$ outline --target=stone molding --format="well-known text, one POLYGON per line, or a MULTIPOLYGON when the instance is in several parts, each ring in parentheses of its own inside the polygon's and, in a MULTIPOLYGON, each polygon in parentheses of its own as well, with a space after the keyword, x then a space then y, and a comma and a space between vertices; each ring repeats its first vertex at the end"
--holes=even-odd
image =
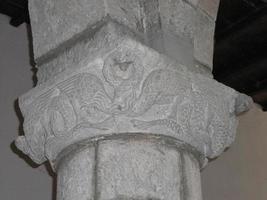
POLYGON ((166 54, 172 49, 168 49, 169 43, 166 45, 166 37, 172 37, 177 38, 170 42, 171 44, 178 38, 191 40, 192 46, 192 53, 195 60, 212 70, 213 51, 214 41, 213 41, 215 25, 216 15, 220 0, 126 0, 68 0, 68 3, 64 0, 48 0, 44 1, 40 0, 29 0, 29 6, 33 36, 34 54, 37 62, 42 61, 47 55, 52 54, 57 50, 64 49, 65 44, 72 40, 88 29, 97 27, 99 23, 107 18, 114 20, 130 29, 137 34, 141 36, 146 40, 147 44, 159 51, 166 54))
MULTIPOLYGON (((20 136, 16 141, 17 147, 27 154, 37 163, 41 163, 47 160, 53 162, 61 151, 71 145, 83 140, 92 138, 94 140, 110 135, 128 133, 137 133, 162 135, 171 137, 184 142, 197 149, 204 157, 213 158, 217 156, 233 142, 237 124, 236 113, 246 111, 251 100, 248 98, 204 75, 191 71, 152 49, 130 36, 124 34, 123 39, 114 46, 107 43, 101 43, 93 55, 71 68, 62 70, 56 75, 49 78, 19 99, 20 106, 24 119, 25 136, 20 136)), ((72 54, 66 52, 61 55, 67 57, 72 54)), ((118 27, 112 23, 105 26, 118 27)), ((56 66, 60 69, 66 66, 56 66)), ((74 60, 70 56, 68 60, 74 60)))

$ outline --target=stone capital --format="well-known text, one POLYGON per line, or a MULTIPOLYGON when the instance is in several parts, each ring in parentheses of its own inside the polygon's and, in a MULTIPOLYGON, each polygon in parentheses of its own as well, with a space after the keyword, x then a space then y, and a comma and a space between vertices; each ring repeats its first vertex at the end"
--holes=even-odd
POLYGON ((57 199, 62 200, 86 200, 90 199, 109 200, 151 199, 166 200, 201 200, 200 168, 204 166, 208 158, 217 157, 234 141, 237 123, 237 115, 249 109, 252 99, 214 80, 211 75, 213 51, 213 40, 216 16, 219 0, 45 0, 30 0, 29 5, 33 34, 34 53, 38 71, 38 83, 36 87, 18 99, 24 119, 25 136, 19 136, 16 141, 16 146, 36 162, 40 164, 48 160, 58 175, 57 199))
POLYGON ((77 142, 90 139, 94 140, 115 134, 144 133, 171 137, 190 145, 206 157, 213 158, 217 156, 233 142, 237 123, 236 114, 247 109, 250 99, 202 74, 178 63, 144 45, 123 26, 113 22, 108 22, 95 33, 93 44, 91 40, 79 42, 72 48, 62 54, 55 60, 51 61, 47 67, 43 66, 41 73, 46 74, 49 78, 42 77, 43 82, 28 93, 19 98, 20 107, 25 119, 24 124, 25 136, 19 137, 16 141, 16 145, 36 162, 41 163, 48 159, 53 162, 62 150, 77 142), (74 63, 77 53, 80 58, 79 63, 74 63), (69 66, 75 66, 75 68, 65 69, 69 66))

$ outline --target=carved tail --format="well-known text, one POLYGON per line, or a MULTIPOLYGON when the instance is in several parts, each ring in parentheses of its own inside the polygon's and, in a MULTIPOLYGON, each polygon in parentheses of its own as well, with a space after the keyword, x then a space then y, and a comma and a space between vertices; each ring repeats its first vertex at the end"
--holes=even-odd
POLYGON ((127 116, 131 117, 135 117, 140 116, 149 110, 156 102, 160 94, 159 92, 155 93, 142 93, 142 94, 136 101, 132 107, 129 111, 127 115, 127 116))
POLYGON ((107 130, 112 129, 115 125, 116 124, 113 117, 111 117, 101 122, 97 123, 83 122, 78 124, 73 130, 73 132, 81 128, 87 128, 94 129, 105 130, 103 131, 107 130))
POLYGON ((235 100, 235 114, 238 115, 239 115, 250 110, 253 104, 253 102, 252 98, 244 94, 239 94, 237 98, 235 100))
POLYGON ((179 125, 175 122, 173 120, 167 119, 157 119, 159 120, 148 121, 132 120, 131 121, 132 125, 137 128, 146 130, 147 129, 154 126, 164 126, 170 129, 174 132, 178 134, 180 133, 181 129, 180 125, 179 125))

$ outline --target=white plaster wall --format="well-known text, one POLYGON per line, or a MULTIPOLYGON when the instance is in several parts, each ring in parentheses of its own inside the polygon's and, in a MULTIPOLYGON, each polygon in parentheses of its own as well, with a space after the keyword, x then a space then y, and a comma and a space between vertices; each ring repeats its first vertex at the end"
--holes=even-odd
MULTIPOLYGON (((19 133, 19 121, 14 108, 14 103, 17 97, 29 90, 32 86, 32 75, 29 56, 28 40, 26 26, 23 25, 18 28, 11 27, 8 23, 8 18, 4 16, 0 15, 0 199, 7 200, 52 200, 52 178, 48 175, 44 167, 34 168, 12 151, 11 144, 19 133)), ((203 190, 204 200, 267 200, 267 194, 267 113, 263 113, 260 109, 254 107, 249 113, 241 117, 241 121, 238 131, 237 139, 234 145, 219 158, 211 163, 202 173, 203 190)))
POLYGON ((46 169, 44 167, 38 168, 32 168, 21 158, 13 152, 14 147, 11 144, 18 135, 19 133, 19 121, 14 108, 14 103, 17 97, 29 90, 33 86, 32 79, 31 67, 29 63, 29 56, 27 32, 25 24, 16 29, 8 24, 9 19, 1 14, 0 16, 0 200, 51 200, 52 182, 51 177, 47 175, 46 169))
POLYGON ((204 200, 267 200, 267 112, 262 112, 260 108, 255 105, 249 112, 241 116, 236 140, 232 147, 216 160, 210 163, 202 173, 202 185, 204 196, 204 200))

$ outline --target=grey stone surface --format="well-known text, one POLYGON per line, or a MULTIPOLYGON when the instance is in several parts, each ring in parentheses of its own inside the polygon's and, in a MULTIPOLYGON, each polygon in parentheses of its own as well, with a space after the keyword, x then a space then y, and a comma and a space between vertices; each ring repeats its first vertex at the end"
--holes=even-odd
POLYGON ((184 174, 185 172, 184 178, 185 176, 184 186, 186 189, 186 190, 185 194, 188 200, 202 200, 201 180, 199 169, 199 165, 197 161, 191 154, 185 153, 184 152, 183 159, 182 157, 184 164, 184 174))
POLYGON ((198 8, 202 9, 205 12, 211 17, 215 20, 216 20, 217 16, 217 14, 219 7, 220 0, 199 0, 198 8))
POLYGON ((194 28, 195 28, 194 35, 194 58, 198 61, 206 66, 211 67, 213 66, 213 58, 214 42, 215 22, 206 14, 200 10, 199 11, 198 9, 196 22, 194 28))
POLYGON ((194 6, 197 7, 198 4, 200 0, 185 0, 185 1, 194 6))
POLYGON ((142 7, 142 0, 134 0, 136 1, 128 0, 106 0, 107 13, 114 19, 120 23, 126 25, 131 29, 136 31, 137 32, 144 33, 145 25, 145 12, 142 7))
POLYGON ((57 200, 94 200, 95 189, 94 182, 95 177, 94 173, 95 167, 95 146, 88 146, 80 150, 65 157, 59 164, 57 171, 57 200))
POLYGON ((29 0, 29 7, 34 47, 34 52, 36 59, 51 50, 55 48, 60 44, 65 41, 70 39, 75 35, 85 30, 88 26, 92 26, 102 19, 106 12, 105 9, 103 0, 55 0, 45 0, 47 1, 39 0, 29 0))
POLYGON ((247 96, 248 95, 241 94, 241 96, 240 94, 236 100, 236 107, 235 105, 236 109, 234 110, 236 110, 236 114, 239 115, 250 110, 252 108, 253 104, 253 99, 247 96))
POLYGON ((38 72, 38 84, 42 84, 50 79, 54 79, 59 74, 67 70, 71 72, 82 67, 93 60, 101 61, 105 55, 112 51, 119 48, 121 44, 127 45, 127 41, 133 40, 134 41, 132 48, 136 50, 137 49, 134 45, 139 46, 137 44, 141 43, 143 47, 159 56, 156 60, 166 60, 174 65, 178 66, 180 71, 186 69, 193 72, 200 73, 209 76, 207 72, 193 66, 193 45, 186 42, 187 41, 183 42, 180 40, 174 42, 175 38, 174 39, 170 38, 172 36, 165 34, 163 35, 164 39, 164 43, 170 48, 164 52, 170 56, 166 56, 162 53, 157 53, 148 47, 145 41, 127 28, 113 21, 108 21, 101 26, 95 33, 94 31, 93 37, 86 38, 82 37, 74 44, 70 47, 66 47, 63 52, 50 59, 39 67, 38 72), (178 57, 178 61, 167 57, 178 57), (178 42, 180 45, 178 50, 176 46, 178 42))
MULTIPOLYGON (((62 49, 63 44, 76 37, 83 32, 87 33, 86 29, 94 29, 98 27, 101 22, 111 18, 116 21, 127 26, 135 32, 140 34, 144 34, 152 28, 154 28, 155 20, 155 16, 158 12, 157 0, 150 1, 138 0, 133 1, 131 0, 95 0, 91 1, 87 0, 77 0, 79 1, 70 0, 66 1, 62 0, 55 1, 51 0, 47 1, 42 1, 30 1, 29 8, 31 14, 34 45, 35 58, 39 58, 56 49, 62 49)), ((155 23, 159 23, 159 19, 157 19, 155 23)))
POLYGON ((58 186, 57 199, 62 200, 74 200, 78 199, 91 200, 95 199, 104 200, 117 199, 115 200, 148 199, 173 200, 180 200, 189 199, 202 200, 200 181, 200 164, 192 151, 184 148, 182 143, 176 143, 168 138, 163 138, 159 136, 148 136, 135 134, 126 136, 122 135, 101 139, 97 142, 83 141, 76 145, 62 152, 58 159, 57 170, 58 178, 58 186))
POLYGON ((189 38, 193 39, 194 35, 194 30, 196 15, 195 9, 190 5, 184 1, 182 0, 159 0, 159 8, 161 17, 162 29, 166 31, 167 30, 172 33, 179 36, 189 38))
MULTIPOLYGON (((24 126, 26 135, 18 138, 17 146, 39 163, 48 159, 52 161, 56 158, 58 153, 69 145, 83 139, 105 135, 128 132, 132 133, 139 132, 168 135, 184 141, 193 146, 206 156, 212 158, 217 156, 233 142, 237 122, 235 114, 235 110, 238 104, 246 105, 247 99, 242 98, 236 101, 239 96, 237 92, 201 74, 191 71, 186 67, 181 65, 149 48, 126 34, 121 34, 109 32, 110 39, 118 38, 109 43, 105 40, 95 40, 96 44, 87 48, 88 52, 84 52, 78 48, 73 52, 64 54, 56 61, 63 62, 62 69, 57 65, 51 69, 55 76, 46 72, 41 72, 49 74, 50 78, 20 98, 20 106, 25 119, 24 126), (74 60, 70 56, 78 56, 78 63, 74 60), (91 50, 91 56, 86 57, 91 50), (71 66, 75 66, 74 70, 71 66)), ((114 24, 109 24, 114 29, 103 29, 119 31, 114 24)), ((102 33, 98 36, 106 35, 102 33)))
POLYGON ((251 99, 213 80, 208 69, 212 69, 213 39, 215 23, 213 17, 216 5, 208 6, 206 1, 158 0, 97 0, 39 1, 30 1, 35 56, 39 69, 38 76, 39 82, 37 86, 18 100, 24 119, 25 136, 19 136, 16 142, 17 147, 39 164, 48 160, 58 173, 58 200, 94 199, 105 200, 125 199, 186 200, 202 200, 199 171, 206 159, 218 157, 234 141, 238 114, 248 109, 251 99))
POLYGON ((99 143, 98 158, 99 156, 98 165, 99 168, 97 173, 98 179, 98 186, 99 194, 98 199, 102 200, 117 199, 151 199, 178 200, 182 199, 180 195, 180 191, 182 186, 182 175, 179 170, 182 165, 179 152, 177 150, 168 148, 164 145, 154 144, 148 140, 146 141, 138 141, 130 140, 129 142, 121 140, 117 141, 104 141, 99 143))
POLYGON ((194 0, 189 1, 179 0, 152 0, 148 1, 142 0, 101 0, 95 1, 82 0, 76 1, 70 0, 66 2, 62 0, 55 1, 42 1, 30 1, 29 4, 34 44, 34 53, 38 63, 48 56, 54 55, 59 52, 64 51, 67 46, 74 43, 78 38, 82 37, 92 38, 92 33, 106 22, 112 19, 127 27, 144 39, 149 46, 160 52, 168 55, 175 59, 178 58, 179 62, 193 66, 193 62, 184 62, 180 55, 182 51, 173 48, 173 46, 179 46, 183 44, 182 40, 188 41, 188 45, 192 44, 193 46, 189 48, 189 52, 195 52, 197 59, 208 67, 212 69, 212 53, 213 39, 214 19, 218 5, 218 1, 210 3, 206 0, 198 2, 194 0), (213 24, 206 20, 203 21, 203 16, 198 13, 205 12, 213 22, 213 24), (179 51, 173 56, 175 50, 179 51))

